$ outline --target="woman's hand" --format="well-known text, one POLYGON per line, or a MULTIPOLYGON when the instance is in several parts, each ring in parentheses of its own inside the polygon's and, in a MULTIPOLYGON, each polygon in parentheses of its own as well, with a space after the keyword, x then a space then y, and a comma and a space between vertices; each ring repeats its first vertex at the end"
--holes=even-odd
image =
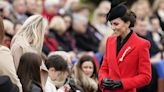
POLYGON ((107 78, 104 78, 101 83, 102 87, 107 90, 112 90, 116 88, 122 88, 123 86, 122 87, 122 82, 119 80, 111 80, 107 78))

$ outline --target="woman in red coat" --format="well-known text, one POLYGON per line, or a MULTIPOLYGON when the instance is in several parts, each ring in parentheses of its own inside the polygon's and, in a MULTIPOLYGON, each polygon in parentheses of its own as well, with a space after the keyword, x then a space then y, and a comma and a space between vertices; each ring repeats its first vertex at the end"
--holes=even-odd
POLYGON ((104 56, 102 65, 99 72, 99 85, 102 92, 136 92, 136 88, 139 88, 146 85, 150 83, 151 77, 151 66, 150 62, 149 53, 150 43, 147 41, 137 36, 130 28, 134 26, 136 19, 136 17, 134 13, 128 10, 126 6, 122 4, 120 4, 112 8, 112 9, 109 13, 107 19, 107 20, 111 22, 112 29, 113 29, 116 35, 116 36, 109 37, 107 40, 106 47, 106 51, 104 56))

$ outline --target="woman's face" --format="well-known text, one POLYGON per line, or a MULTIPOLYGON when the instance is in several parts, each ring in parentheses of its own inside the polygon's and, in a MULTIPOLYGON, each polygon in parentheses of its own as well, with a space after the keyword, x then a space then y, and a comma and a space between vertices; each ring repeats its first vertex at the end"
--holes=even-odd
POLYGON ((93 63, 90 61, 85 61, 82 65, 82 71, 89 77, 91 77, 93 75, 94 67, 93 63))
POLYGON ((125 23, 124 21, 119 18, 115 19, 111 21, 111 26, 114 32, 114 34, 118 35, 116 36, 121 36, 127 33, 128 31, 127 30, 129 29, 129 25, 130 23, 129 22, 125 23))

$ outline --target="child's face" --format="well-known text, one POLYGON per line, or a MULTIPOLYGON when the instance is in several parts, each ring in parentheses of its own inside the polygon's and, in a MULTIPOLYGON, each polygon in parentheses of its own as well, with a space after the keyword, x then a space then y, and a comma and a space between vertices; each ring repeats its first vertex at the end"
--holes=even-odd
POLYGON ((51 80, 54 80, 52 81, 56 80, 57 76, 58 78, 59 72, 60 71, 56 71, 55 68, 51 67, 51 69, 50 67, 48 71, 49 75, 49 78, 50 76, 51 80))

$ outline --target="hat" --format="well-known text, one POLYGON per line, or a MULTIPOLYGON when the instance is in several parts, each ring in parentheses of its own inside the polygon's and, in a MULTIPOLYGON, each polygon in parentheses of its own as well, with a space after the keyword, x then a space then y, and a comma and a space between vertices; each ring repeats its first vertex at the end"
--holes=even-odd
POLYGON ((118 5, 113 8, 108 12, 107 17, 107 21, 111 21, 117 18, 122 17, 125 15, 127 11, 127 7, 122 3, 118 5))
POLYGON ((0 91, 3 92, 19 92, 19 90, 17 86, 13 84, 8 76, 0 76, 0 91))

